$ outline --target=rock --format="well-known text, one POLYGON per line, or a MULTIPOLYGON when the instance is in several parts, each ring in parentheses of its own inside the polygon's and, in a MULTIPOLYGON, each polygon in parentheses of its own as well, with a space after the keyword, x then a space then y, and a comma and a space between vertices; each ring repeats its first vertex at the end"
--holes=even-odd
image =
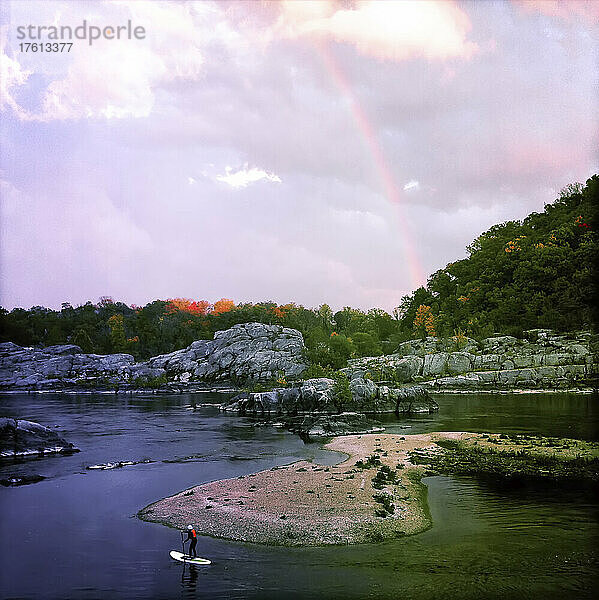
POLYGON ((414 377, 422 373, 424 363, 424 359, 420 357, 411 356, 404 358, 396 363, 396 374, 397 380, 401 383, 412 381, 414 377))
POLYGON ((479 350, 479 344, 473 339, 464 336, 459 342, 456 337, 446 338, 429 337, 424 340, 411 340, 401 343, 398 348, 397 353, 402 356, 416 355, 422 357, 428 354, 432 354, 440 352, 451 352, 456 351, 473 352, 479 350))
POLYGON ((431 377, 442 373, 446 371, 449 354, 445 352, 439 352, 441 353, 429 354, 424 357, 424 364, 422 373, 424 377, 431 377))
POLYGON ((596 337, 587 332, 559 335, 549 330, 532 330, 526 333, 527 339, 519 340, 511 336, 493 336, 484 340, 480 345, 466 343, 460 351, 451 351, 453 341, 430 338, 423 340, 411 340, 400 345, 397 354, 380 357, 367 357, 348 361, 348 367, 342 370, 351 378, 368 376, 368 370, 372 370, 372 378, 381 383, 380 390, 394 383, 418 382, 428 388, 438 391, 490 389, 535 389, 540 386, 547 389, 574 386, 592 386, 594 375, 594 358, 590 348, 596 337), (413 363, 401 365, 401 360, 413 363), (422 361, 420 367, 413 361, 422 361))
POLYGON ((438 403, 430 398, 427 390, 421 386, 412 386, 399 389, 397 395, 396 414, 431 413, 439 410, 438 403))
POLYGON ((585 356, 590 354, 589 348, 581 344, 576 343, 568 347, 569 352, 573 353, 578 355, 585 356))
MULTIPOLYGON (((202 385, 221 386, 280 380, 280 385, 299 379, 307 366, 302 336, 298 331, 275 325, 248 322, 216 333, 213 340, 197 340, 186 348, 138 363, 128 354, 99 355, 83 353, 78 346, 65 344, 42 349, 21 347, 11 342, 0 343, 0 389, 9 390, 97 389, 128 390, 151 387, 166 390, 194 389, 202 385)), ((341 370, 351 382, 352 403, 345 402, 344 408, 373 411, 393 410, 395 399, 393 389, 398 389, 405 384, 422 383, 439 391, 455 389, 506 389, 527 386, 547 388, 592 385, 598 376, 592 346, 597 343, 597 336, 587 332, 559 335, 547 330, 530 330, 527 339, 519 340, 511 336, 492 336, 479 343, 468 339, 461 341, 459 350, 456 339, 429 338, 401 343, 396 354, 348 360, 348 366, 341 370), (458 377, 476 372, 479 377, 458 377)), ((283 412, 316 410, 334 412, 341 408, 333 397, 334 381, 321 379, 301 382, 293 388, 279 388, 277 397, 257 397, 251 407, 244 401, 245 409, 283 412)))
POLYGON ((253 406, 253 412, 262 416, 270 416, 271 413, 276 414, 280 414, 281 410, 281 405, 279 401, 279 394, 277 390, 267 391, 268 392, 253 393, 249 394, 249 399, 248 403, 253 406))
POLYGON ((7 478, 0 479, 0 485, 7 487, 13 487, 31 484, 36 483, 45 479, 45 477, 38 474, 32 475, 27 475, 13 474, 6 477, 7 478))
POLYGON ((48 428, 35 422, 19 419, 0 417, 0 457, 28 456, 51 453, 61 453, 66 454, 80 451, 72 445, 55 432, 48 428))
POLYGON ((431 412, 438 409, 438 405, 429 396, 427 391, 421 386, 394 387, 386 385, 376 385, 373 381, 356 378, 349 383, 352 394, 352 410, 363 412, 393 412, 397 413, 422 412, 431 412))
POLYGON ((44 348, 44 352, 49 354, 58 355, 67 355, 80 354, 84 351, 77 345, 52 345, 44 348))
POLYGON ((351 380, 350 385, 350 389, 352 396, 353 403, 360 405, 371 403, 377 396, 377 387, 372 380, 358 377, 351 380))
POLYGON ((499 354, 487 354, 485 355, 479 355, 475 356, 473 366, 475 370, 497 370, 501 368, 502 358, 499 354))
POLYGON ((328 415, 305 416, 292 419, 285 420, 285 427, 291 431, 298 434, 303 440, 309 442, 316 439, 341 435, 350 435, 376 433, 383 432, 384 428, 377 423, 367 418, 364 414, 350 413, 342 413, 334 416, 328 415))
POLYGON ((252 393, 242 393, 235 396, 221 407, 226 411, 236 411, 241 414, 264 417, 271 417, 295 414, 299 412, 338 412, 334 402, 333 394, 334 380, 325 378, 316 378, 300 382, 299 387, 287 388, 277 388, 271 391, 252 393))
POLYGON ((464 373, 470 371, 475 358, 472 354, 465 352, 454 352, 449 355, 447 363, 447 368, 450 373, 455 374, 464 373))
POLYGON ((139 464, 148 464, 154 462, 150 459, 144 459, 142 460, 129 460, 104 463, 94 465, 90 465, 85 468, 88 470, 109 470, 116 469, 139 464))
POLYGON ((535 356, 531 354, 525 354, 523 355, 518 355, 513 357, 512 361, 513 365, 517 368, 521 368, 537 366, 535 363, 535 356))
POLYGON ((300 393, 299 397, 301 404, 300 410, 311 412, 312 411, 325 411, 336 412, 336 407, 334 406, 333 389, 335 383, 334 380, 326 378, 314 378, 302 382, 299 389, 300 393))
POLYGON ((147 362, 148 366, 162 368, 172 377, 188 371, 193 379, 211 381, 266 381, 280 374, 287 379, 297 377, 308 367, 304 358, 305 349, 302 336, 298 331, 276 325, 268 325, 260 323, 248 323, 234 326, 227 330, 215 332, 214 340, 198 340, 185 349, 153 358, 147 362))
POLYGON ((572 356, 568 354, 564 353, 551 353, 543 356, 543 365, 550 366, 554 366, 570 364, 572 361, 572 356))
POLYGON ((515 369, 506 369, 498 372, 498 382, 504 384, 511 385, 509 386, 514 386, 517 380, 518 376, 519 370, 515 369))
POLYGON ((483 349, 487 352, 494 352, 498 350, 504 352, 508 349, 515 347, 518 343, 517 337, 509 336, 495 336, 482 340, 482 345, 483 349))
POLYGON ((4 342, 0 344, 0 355, 10 354, 13 353, 23 351, 23 348, 12 342, 4 342))
POLYGON ((298 331, 280 326, 257 323, 248 323, 215 333, 214 340, 197 340, 184 349, 152 358, 145 362, 136 363, 132 355, 123 353, 107 355, 84 354, 78 346, 72 345, 51 346, 43 349, 23 348, 10 342, 0 344, 0 389, 61 389, 66 387, 113 388, 152 385, 158 380, 163 379, 185 384, 195 381, 214 382, 265 381, 280 376, 293 379, 300 376, 307 366, 302 335, 298 331))
MULTIPOLYGON (((243 415, 259 416, 261 418, 271 418, 295 415, 299 413, 307 414, 339 413, 340 407, 333 396, 334 380, 325 378, 305 380, 298 387, 288 388, 279 388, 267 392, 238 394, 223 405, 222 409, 226 411, 235 411, 243 415)), ((400 388, 390 388, 386 386, 377 386, 372 381, 359 378, 350 381, 352 396, 351 402, 342 407, 359 413, 393 412, 401 413, 410 412, 431 412, 438 409, 438 404, 430 398, 427 391, 422 386, 411 386, 400 388)))
POLYGON ((374 357, 368 357, 348 360, 348 368, 340 370, 347 375, 350 380, 359 377, 373 378, 385 380, 392 380, 399 383, 406 383, 412 381, 414 377, 421 373, 424 359, 420 357, 412 355, 404 357, 397 353, 390 355, 374 357))

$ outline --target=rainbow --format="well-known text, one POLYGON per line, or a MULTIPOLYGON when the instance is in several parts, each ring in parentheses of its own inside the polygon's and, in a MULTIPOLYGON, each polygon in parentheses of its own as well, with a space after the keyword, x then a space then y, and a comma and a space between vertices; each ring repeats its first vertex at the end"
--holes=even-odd
POLYGON ((322 60, 325 67, 341 93, 348 101, 353 119, 372 157, 373 162, 382 182, 385 197, 395 208, 397 216, 397 221, 403 245, 404 254, 406 258, 412 288, 416 289, 425 283, 426 278, 418 256, 415 250, 416 246, 401 205, 401 195, 391 168, 373 127, 366 113, 357 98, 350 83, 327 44, 321 41, 315 41, 315 47, 322 60))

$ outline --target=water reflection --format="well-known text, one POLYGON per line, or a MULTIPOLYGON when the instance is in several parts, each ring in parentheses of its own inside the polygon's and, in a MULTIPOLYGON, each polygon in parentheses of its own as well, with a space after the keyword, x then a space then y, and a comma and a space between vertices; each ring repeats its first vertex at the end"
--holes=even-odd
POLYGON ((187 566, 184 562, 182 568, 181 581, 181 585, 184 597, 192 597, 192 598, 196 596, 195 592, 197 587, 198 575, 198 567, 196 567, 191 565, 187 566))
POLYGON ((592 440, 599 440, 599 404, 589 395, 578 395, 563 393, 544 394, 446 394, 433 396, 441 408, 437 413, 408 416, 398 418, 393 415, 381 415, 380 419, 389 433, 423 433, 433 431, 486 431, 515 434, 524 433, 592 440))

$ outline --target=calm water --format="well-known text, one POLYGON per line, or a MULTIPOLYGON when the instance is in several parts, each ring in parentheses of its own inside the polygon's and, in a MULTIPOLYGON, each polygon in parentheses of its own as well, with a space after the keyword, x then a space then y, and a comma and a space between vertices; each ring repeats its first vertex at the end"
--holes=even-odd
MULTIPOLYGON (((38 473, 48 478, 34 485, 0 489, 0 598, 450 598, 590 598, 599 581, 597 503, 590 494, 568 489, 505 489, 501 485, 464 478, 434 477, 426 479, 434 527, 420 535, 384 544, 326 548, 285 549, 199 538, 198 550, 215 564, 199 569, 184 567, 168 558, 168 550, 181 548, 178 531, 137 520, 135 513, 150 502, 199 483, 239 475, 304 458, 331 464, 340 458, 279 429, 253 427, 249 421, 221 414, 213 407, 191 405, 219 400, 209 395, 123 399, 112 396, 0 395, 0 414, 30 419, 54 427, 82 450, 76 455, 0 465, 0 478, 11 472, 38 473), (155 461, 108 471, 88 471, 85 466, 112 461, 145 459, 155 461)), ((440 413, 409 419, 384 419, 389 432, 417 433, 438 430, 461 430, 521 433, 525 432, 593 439, 599 438, 599 405, 589 397, 563 395, 439 396, 440 413)))

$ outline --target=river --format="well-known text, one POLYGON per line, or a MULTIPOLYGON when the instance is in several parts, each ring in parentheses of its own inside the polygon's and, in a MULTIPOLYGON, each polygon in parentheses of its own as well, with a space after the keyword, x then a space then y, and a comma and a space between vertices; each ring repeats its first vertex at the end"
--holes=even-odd
MULTIPOLYGON (((168 551, 182 547, 178 531, 137 519, 136 512, 149 503, 196 484, 236 476, 303 459, 332 464, 340 460, 339 455, 322 450, 319 444, 304 444, 297 436, 273 427, 254 427, 249 420, 221 413, 212 404, 222 399, 215 394, 133 397, 106 395, 0 395, 0 415, 29 419, 53 427, 82 450, 78 454, 0 464, 0 479, 9 473, 40 474, 47 478, 36 484, 0 489, 0 597, 33 599, 268 598, 343 598, 476 599, 591 598, 599 582, 599 533, 596 498, 588 492, 550 487, 507 488, 499 483, 464 477, 426 477, 433 526, 423 534, 382 544, 318 548, 276 548, 200 537, 198 553, 213 560, 211 567, 189 568, 170 560, 168 551), (112 470, 87 470, 87 466, 121 460, 152 461, 112 470)), ((599 438, 599 405, 589 396, 563 394, 481 395, 438 396, 439 413, 406 418, 384 417, 388 433, 416 433, 453 430, 543 434, 595 440, 599 438)))

